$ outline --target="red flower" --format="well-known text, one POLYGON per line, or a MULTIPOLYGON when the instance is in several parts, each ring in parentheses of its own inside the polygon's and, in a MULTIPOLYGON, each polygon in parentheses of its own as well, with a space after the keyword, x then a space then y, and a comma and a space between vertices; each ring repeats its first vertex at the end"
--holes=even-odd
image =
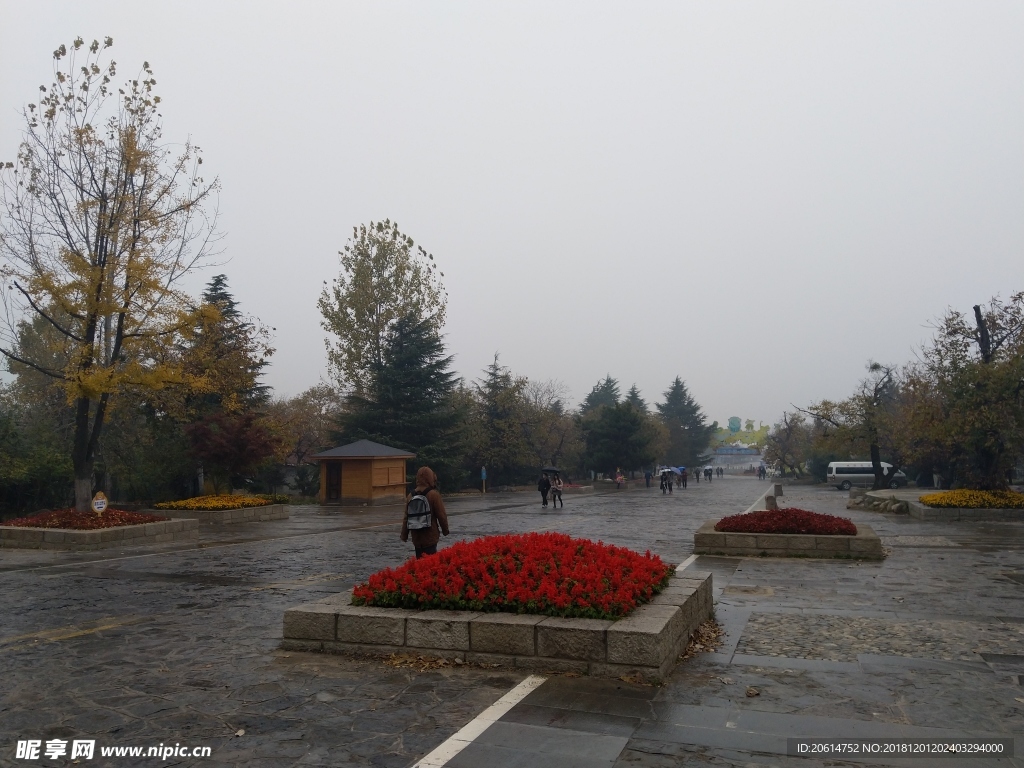
POLYGON ((0 525, 15 527, 29 527, 84 530, 92 530, 165 521, 170 518, 155 515, 108 508, 101 516, 93 512, 78 512, 73 509, 64 509, 48 511, 33 516, 3 521, 0 525))
POLYGON ((617 618, 625 615, 664 587, 670 575, 669 567, 649 551, 644 556, 627 549, 551 532, 487 537, 457 544, 431 557, 410 561, 396 569, 385 569, 355 588, 353 603, 378 606, 514 612, 597 618, 617 618))
POLYGON ((796 508, 760 511, 726 517, 720 520, 715 526, 716 531, 725 532, 824 535, 856 535, 857 531, 856 527, 849 519, 825 514, 816 513, 796 508))

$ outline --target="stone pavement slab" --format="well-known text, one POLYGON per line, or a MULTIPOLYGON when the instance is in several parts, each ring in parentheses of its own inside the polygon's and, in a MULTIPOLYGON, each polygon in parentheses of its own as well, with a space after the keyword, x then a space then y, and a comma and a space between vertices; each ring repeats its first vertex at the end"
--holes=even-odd
MULTIPOLYGON (((526 677, 523 671, 474 667, 389 667, 376 660, 280 651, 280 617, 287 606, 336 596, 381 567, 398 565, 411 554, 399 541, 395 509, 326 516, 296 507, 288 520, 200 528, 199 544, 96 553, 0 552, 0 765, 26 765, 13 759, 13 738, 89 737, 109 744, 146 745, 172 741, 212 746, 213 758, 179 765, 411 766, 526 677)), ((1016 629, 1024 626, 1024 523, 1014 522, 931 522, 845 509, 846 495, 837 490, 786 486, 786 503, 847 516, 875 528, 891 551, 882 564, 701 557, 689 567, 714 574, 715 611, 728 633, 721 648, 682 663, 662 688, 560 676, 551 678, 508 713, 488 740, 473 743, 451 765, 604 765, 825 765, 818 761, 762 751, 765 742, 797 724, 844 729, 900 727, 995 735, 1024 734, 1024 707, 1016 629), (772 642, 803 648, 805 657, 764 655, 762 626, 774 628, 772 642), (873 629, 872 644, 840 630, 845 617, 873 629), (805 633, 816 615, 834 635, 814 642, 805 633), (582 757, 567 745, 590 740, 605 750, 582 757), (944 660, 926 642, 969 658, 944 660), (698 739, 667 728, 678 727, 709 731, 698 739), (749 736, 737 737, 729 722, 744 723, 749 736), (973 627, 989 645, 970 645, 973 627), (916 650, 913 642, 918 627, 927 634, 916 650), (886 630, 904 627, 901 639, 886 630)), ((567 497, 564 511, 543 510, 531 494, 497 494, 485 500, 452 500, 452 541, 507 531, 556 530, 653 552, 676 564, 692 555, 693 534, 704 521, 744 509, 769 486, 748 478, 726 478, 663 497, 656 489, 567 497)), ((1024 765, 1017 758, 980 761, 985 766, 1024 765)))

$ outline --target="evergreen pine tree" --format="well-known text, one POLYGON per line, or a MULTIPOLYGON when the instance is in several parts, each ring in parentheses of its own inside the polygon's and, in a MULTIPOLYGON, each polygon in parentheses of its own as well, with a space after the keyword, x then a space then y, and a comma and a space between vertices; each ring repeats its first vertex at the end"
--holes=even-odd
POLYGON ((646 401, 641 397, 640 392, 634 383, 627 393, 625 401, 642 413, 648 413, 648 407, 646 401))
POLYGON ((600 407, 616 405, 620 399, 620 393, 617 380, 613 379, 607 374, 605 380, 599 380, 584 400, 581 407, 581 412, 585 414, 593 411, 600 407))
POLYGON ((659 416, 669 432, 669 443, 665 459, 666 463, 673 465, 695 466, 700 462, 718 424, 708 425, 700 407, 689 392, 684 382, 677 376, 664 394, 665 402, 656 404, 659 416))
POLYGON ((407 315, 398 320, 386 340, 382 363, 373 367, 368 389, 349 395, 341 421, 341 439, 353 440, 364 438, 416 453, 416 466, 429 465, 439 476, 443 485, 451 489, 460 489, 463 480, 459 468, 463 451, 462 427, 465 417, 454 396, 459 380, 450 367, 453 357, 447 354, 442 340, 431 321, 407 315))
POLYGON ((201 413, 217 411, 239 412, 263 405, 269 400, 271 387, 260 380, 274 351, 269 345, 269 331, 244 315, 228 287, 226 274, 213 276, 202 294, 203 304, 217 311, 207 316, 197 330, 185 356, 194 373, 206 380, 205 392, 191 405, 201 413))
POLYGON ((619 469, 627 472, 651 465, 656 461, 658 452, 664 447, 664 431, 654 418, 645 414, 629 402, 624 401, 601 409, 584 418, 588 462, 595 470, 610 474, 619 469))
POLYGON ((532 458, 524 429, 526 418, 526 393, 527 379, 513 375, 507 367, 500 365, 497 353, 494 360, 484 371, 484 377, 474 385, 477 412, 474 427, 474 463, 487 468, 490 486, 530 477, 537 468, 532 466, 532 458))

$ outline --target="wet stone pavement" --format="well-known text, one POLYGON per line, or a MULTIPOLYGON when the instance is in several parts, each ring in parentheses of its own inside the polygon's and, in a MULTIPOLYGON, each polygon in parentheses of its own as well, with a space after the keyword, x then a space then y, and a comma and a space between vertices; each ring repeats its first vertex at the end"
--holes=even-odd
MULTIPOLYGON (((411 766, 523 680, 524 675, 505 670, 461 667, 427 670, 389 667, 376 660, 280 651, 281 623, 284 608, 348 588, 384 566, 400 564, 410 553, 398 540, 395 507, 319 516, 313 508, 293 507, 291 520, 202 528, 200 544, 89 553, 0 551, 0 765, 69 764, 68 759, 17 760, 16 740, 94 738, 99 746, 210 746, 211 758, 80 759, 79 765, 411 766)), ((934 761, 939 765, 1024 766, 1024 523, 940 523, 845 509, 846 495, 832 489, 787 485, 784 502, 872 525, 891 554, 883 563, 698 557, 687 568, 714 573, 717 618, 727 632, 719 650, 682 661, 664 687, 647 687, 611 680, 551 676, 447 763, 451 766, 781 766, 934 764, 930 759, 857 761, 786 756, 786 737, 1017 737, 1015 758, 934 761)), ((451 500, 453 541, 505 531, 557 530, 657 553, 674 564, 690 558, 693 532, 706 520, 741 511, 768 486, 750 479, 727 478, 665 496, 656 489, 567 497, 564 510, 543 510, 535 493, 451 500)))

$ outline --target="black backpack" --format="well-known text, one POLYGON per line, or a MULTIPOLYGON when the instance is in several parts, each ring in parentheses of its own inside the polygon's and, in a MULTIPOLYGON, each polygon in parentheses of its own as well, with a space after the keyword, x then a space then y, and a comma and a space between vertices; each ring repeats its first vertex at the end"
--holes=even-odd
POLYGON ((406 509, 407 527, 410 530, 421 530, 430 528, 432 523, 431 516, 431 508, 426 495, 429 489, 422 492, 415 492, 408 504, 406 509))

